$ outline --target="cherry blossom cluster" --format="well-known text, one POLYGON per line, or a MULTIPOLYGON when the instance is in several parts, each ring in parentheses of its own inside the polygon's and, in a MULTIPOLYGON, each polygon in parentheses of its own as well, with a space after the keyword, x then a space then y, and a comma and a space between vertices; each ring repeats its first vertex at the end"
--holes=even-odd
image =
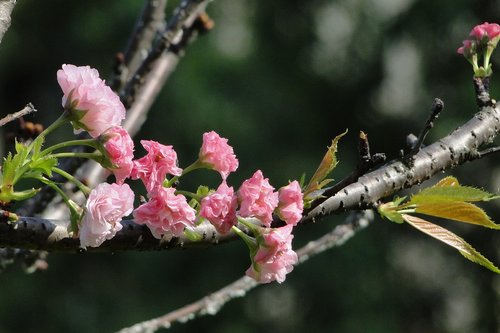
POLYGON ((267 283, 275 280, 281 283, 299 260, 291 245, 293 228, 301 219, 304 206, 301 186, 296 180, 276 190, 259 169, 236 190, 228 184, 228 176, 238 169, 238 161, 227 139, 212 131, 204 134, 197 160, 185 168, 180 168, 175 147, 150 140, 139 141, 146 152, 141 158, 134 158, 134 144, 129 134, 120 124, 125 117, 125 110, 117 95, 100 79, 97 70, 85 66, 63 65, 56 75, 64 95, 61 103, 75 131, 87 131, 96 142, 87 145, 94 145, 99 154, 92 158, 114 174, 116 182, 112 184, 102 183, 90 191, 84 208, 76 226, 82 248, 100 246, 103 242, 112 238, 122 229, 121 220, 132 213, 136 223, 146 225, 155 238, 187 236, 201 224, 209 223, 222 235, 233 231, 242 238, 249 248, 252 263, 246 274, 260 282, 267 283), (211 190, 201 186, 196 193, 180 190, 178 184, 180 178, 193 170, 201 168, 213 170, 220 174, 221 182, 217 189, 211 190), (125 180, 141 180, 148 196, 134 209, 134 194, 125 180), (287 225, 277 228, 271 227, 274 218, 280 218, 287 225), (251 222, 249 218, 260 221, 259 225, 251 222), (248 232, 243 232, 238 226, 243 226, 248 232))
POLYGON ((486 22, 485 23, 475 26, 471 31, 469 35, 470 38, 463 41, 463 45, 457 49, 458 53, 463 55, 472 65, 476 77, 487 77, 492 74, 492 70, 490 62, 490 58, 493 51, 496 47, 500 38, 500 25, 486 22), (478 62, 480 56, 483 56, 483 64, 481 67, 478 62))

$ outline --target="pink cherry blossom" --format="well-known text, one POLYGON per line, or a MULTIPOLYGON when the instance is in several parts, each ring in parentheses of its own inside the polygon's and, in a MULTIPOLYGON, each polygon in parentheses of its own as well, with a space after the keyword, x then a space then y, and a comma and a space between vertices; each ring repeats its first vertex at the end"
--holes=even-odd
POLYGON ((139 159, 134 161, 134 165, 131 174, 131 179, 141 179, 145 185, 148 192, 154 191, 157 187, 161 187, 167 174, 178 176, 182 175, 182 169, 177 166, 177 155, 172 146, 163 145, 155 141, 146 140, 142 140, 141 143, 147 152, 147 155, 139 159))
POLYGON ((120 125, 125 116, 125 109, 119 98, 99 77, 98 71, 88 66, 79 66, 64 64, 61 69, 57 71, 57 80, 63 92, 62 105, 73 113, 71 119, 75 130, 85 129, 93 138, 97 137, 110 127, 120 125))
POLYGON ((166 234, 170 236, 178 236, 182 235, 185 227, 195 227, 194 221, 196 217, 194 209, 188 205, 186 198, 182 195, 175 195, 175 188, 170 188, 160 187, 150 197, 149 201, 136 209, 133 214, 136 223, 142 224, 146 224, 151 231, 154 237, 160 239, 162 235, 166 234))
POLYGON ((278 203, 278 192, 273 192, 274 188, 269 183, 268 179, 263 177, 262 171, 258 169, 251 178, 244 181, 237 193, 240 205, 240 209, 238 213, 241 217, 255 217, 261 220, 261 221, 265 226, 269 227, 272 221, 272 214, 278 203))
POLYGON ((259 247, 255 255, 252 259, 252 264, 245 274, 261 283, 268 283, 275 280, 280 283, 284 281, 287 274, 293 270, 293 266, 298 262, 298 256, 292 249, 291 243, 293 238, 291 234, 293 227, 291 224, 280 228, 267 229, 258 239, 259 247))
POLYGON ((457 49, 457 53, 462 55, 467 56, 473 52, 476 47, 476 42, 471 40, 464 40, 463 42, 463 46, 462 46, 457 49))
POLYGON ((128 215, 133 211, 134 193, 127 184, 114 184, 102 183, 92 190, 87 200, 84 215, 81 224, 79 233, 80 241, 82 247, 98 247, 107 239, 113 238, 118 231, 122 229, 120 222, 124 216, 128 215))
POLYGON ((476 26, 471 30, 470 35, 471 36, 475 38, 477 40, 482 42, 483 38, 487 38, 488 40, 492 40, 500 35, 500 25, 499 25, 495 23, 490 23, 486 22, 484 23, 476 26))
POLYGON ((101 136, 101 142, 103 142, 103 146, 110 161, 113 166, 110 170, 112 171, 118 184, 122 184, 126 178, 130 176, 134 164, 133 161, 133 157, 134 144, 128 132, 123 128, 119 126, 114 126, 105 131, 101 136))
POLYGON ((233 187, 229 187, 224 181, 218 187, 217 191, 203 198, 201 202, 200 216, 206 218, 216 228, 218 232, 225 234, 230 230, 232 226, 236 224, 237 220, 236 214, 237 202, 237 198, 234 194, 233 187))
POLYGON ((227 144, 228 140, 219 136, 216 132, 212 131, 210 132, 204 133, 202 146, 199 153, 199 160, 204 163, 211 165, 212 168, 220 173, 223 179, 226 179, 229 173, 236 171, 238 167, 238 161, 233 151, 233 148, 227 144))
POLYGON ((280 188, 279 193, 278 215, 288 224, 295 225, 299 222, 302 217, 303 207, 303 197, 299 183, 296 180, 284 187, 280 188))

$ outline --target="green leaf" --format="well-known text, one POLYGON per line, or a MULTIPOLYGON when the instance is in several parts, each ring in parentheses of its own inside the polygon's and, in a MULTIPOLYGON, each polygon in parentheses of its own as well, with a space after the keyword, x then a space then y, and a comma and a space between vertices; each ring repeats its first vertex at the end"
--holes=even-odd
POLYGON ((483 201, 487 201, 500 198, 500 196, 473 187, 465 186, 461 186, 454 177, 446 177, 432 187, 424 189, 418 193, 412 196, 412 197, 408 204, 416 204, 441 202, 458 201, 472 202, 483 201))
POLYGON ((332 171, 338 163, 336 156, 337 148, 339 140, 346 134, 347 134, 348 130, 344 131, 346 132, 336 136, 333 140, 322 160, 319 166, 311 178, 304 192, 304 198, 308 198, 307 197, 309 193, 319 190, 331 181, 325 179, 332 171))
POLYGON ((422 204, 418 204, 415 209, 415 212, 432 216, 478 225, 494 229, 500 229, 500 225, 494 223, 486 213, 482 209, 471 203, 450 201, 451 202, 441 202, 422 204))
POLYGON ((57 158, 56 158, 49 155, 39 159, 31 161, 30 166, 31 170, 39 170, 46 175, 50 177, 52 176, 52 168, 56 167, 58 162, 57 158))
POLYGON ((483 266, 496 273, 500 274, 500 270, 489 260, 476 250, 473 247, 460 237, 446 229, 434 224, 420 218, 405 214, 402 214, 402 218, 409 224, 420 231, 458 250, 464 257, 473 262, 483 266))

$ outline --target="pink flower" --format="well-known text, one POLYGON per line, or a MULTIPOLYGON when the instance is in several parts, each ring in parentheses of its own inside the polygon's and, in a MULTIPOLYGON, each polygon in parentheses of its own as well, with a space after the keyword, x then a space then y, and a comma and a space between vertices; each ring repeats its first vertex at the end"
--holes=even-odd
POLYGON ((299 222, 302 217, 303 207, 303 197, 299 183, 296 181, 292 181, 288 186, 282 187, 279 191, 279 195, 278 214, 286 223, 295 226, 299 222))
POLYGON ((131 179, 141 179, 145 185, 148 192, 154 191, 157 187, 161 187, 167 174, 178 176, 182 175, 182 169, 177 166, 177 155, 172 146, 165 146, 155 141, 145 140, 141 140, 141 143, 147 151, 147 155, 138 160, 134 160, 134 165, 131 174, 131 179))
POLYGON ((227 144, 228 140, 219 136, 216 132, 212 131, 210 132, 204 133, 202 146, 199 153, 199 160, 203 163, 209 164, 212 168, 220 173, 223 179, 226 179, 229 173, 236 171, 238 167, 238 161, 233 151, 233 148, 227 144))
POLYGON ((203 198, 201 202, 200 216, 206 218, 217 230, 219 233, 226 234, 237 221, 236 213, 237 203, 237 198, 234 194, 233 187, 228 187, 225 181, 218 186, 217 191, 203 198))
POLYGON ((99 78, 99 74, 97 70, 86 66, 76 67, 78 66, 63 64, 62 69, 57 71, 57 80, 64 94, 62 101, 63 106, 71 111, 71 120, 75 130, 83 129, 87 131, 93 138, 97 137, 110 127, 120 125, 125 116, 125 109, 118 96, 99 78))
POLYGON ((261 283, 268 283, 275 280, 280 283, 284 281, 287 274, 293 270, 293 266, 298 262, 298 256, 292 249, 291 243, 293 238, 291 234, 293 227, 291 224, 280 228, 267 229, 257 240, 259 247, 255 255, 252 259, 252 264, 245 274, 261 283))
POLYGON ((239 216, 244 217, 255 217, 261 220, 261 221, 265 226, 269 227, 272 221, 272 214, 278 203, 278 192, 273 192, 274 188, 269 183, 268 179, 263 177, 262 171, 258 170, 254 174, 250 179, 245 180, 238 191, 238 197, 240 204, 239 216))
POLYGON ((476 48, 476 42, 471 40, 464 40, 463 42, 463 46, 462 46, 457 49, 457 53, 460 54, 461 54, 467 57, 472 53, 473 53, 476 48))
POLYGON ((483 38, 487 38, 488 40, 492 40, 500 35, 500 25, 499 25, 495 23, 490 23, 486 22, 484 23, 476 26, 471 30, 470 35, 470 36, 474 37, 477 41, 482 42, 483 38))
POLYGON ((101 142, 103 142, 103 146, 108 158, 112 165, 110 169, 114 174, 118 184, 122 184, 126 178, 130 176, 134 164, 133 161, 133 157, 134 143, 127 131, 119 126, 114 126, 105 131, 101 136, 101 142))
POLYGON ((79 234, 81 246, 84 248, 88 246, 93 247, 98 247, 107 239, 113 238, 118 231, 122 229, 120 222, 123 217, 131 213, 133 209, 134 193, 127 184, 118 185, 114 184, 102 183, 92 190, 88 198, 79 234))
POLYGON ((182 195, 175 195, 175 188, 170 188, 160 187, 151 196, 149 201, 136 209, 133 214, 136 223, 147 225, 151 231, 154 237, 160 239, 163 234, 178 236, 182 235, 185 227, 194 227, 195 215, 195 210, 187 204, 186 198, 182 195))

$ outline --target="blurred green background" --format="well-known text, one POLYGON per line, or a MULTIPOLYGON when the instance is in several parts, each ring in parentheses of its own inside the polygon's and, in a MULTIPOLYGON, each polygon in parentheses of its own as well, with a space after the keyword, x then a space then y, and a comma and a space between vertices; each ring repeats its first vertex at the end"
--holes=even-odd
MULTIPOLYGON (((236 187, 259 168, 277 188, 305 172, 311 176, 331 139, 349 127, 349 135, 340 142, 340 163, 333 176, 339 180, 355 166, 357 131, 368 132, 373 152, 384 152, 392 159, 404 145, 407 133, 419 133, 435 96, 443 99, 446 107, 427 140, 436 140, 469 118, 476 111, 469 64, 455 52, 475 24, 500 18, 500 2, 491 0, 322 0, 308 1, 286 0, 215 0, 207 8, 216 25, 215 29, 192 44, 151 110, 150 116, 137 138, 148 138, 175 145, 182 167, 195 160, 204 132, 213 129, 230 140, 240 161, 239 171, 228 179, 236 187)), ((272 284, 259 287, 243 299, 234 300, 217 315, 172 326, 170 332, 370 332, 374 333, 409 332, 500 332, 500 277, 462 258, 458 253, 408 227, 376 219, 374 224, 341 247, 328 252, 296 268, 282 285, 272 284)), ((26 276, 17 265, 0 274, 0 332, 109 332, 169 312, 225 285, 240 277, 249 265, 247 250, 241 241, 203 250, 102 254, 49 254, 49 270, 26 276)), ((11 27, 0 46, 0 115, 17 111, 30 101, 39 109, 34 119, 47 125, 59 115, 61 94, 55 75, 63 63, 95 66, 104 78, 109 77, 115 53, 123 50, 143 2, 139 1, 46 1, 22 0, 15 9, 11 27)), ((454 169, 453 173, 465 184, 480 186, 490 191, 500 191, 500 168, 497 155, 454 169)), ((500 262, 499 236, 490 230, 444 223, 496 263, 500 262)), ((332 216, 319 223, 298 228, 294 243, 297 248, 339 224, 345 216, 332 216)), ((189 187, 201 182, 217 185, 209 173, 199 172, 182 184, 189 187)), ((482 205, 496 221, 500 221, 499 204, 482 205)), ((498 73, 492 81, 492 97, 500 96, 498 73)), ((494 68, 500 68, 498 53, 493 60, 494 68)), ((169 14, 177 2, 169 1, 169 14)), ((69 127, 59 135, 71 135, 69 127)))

